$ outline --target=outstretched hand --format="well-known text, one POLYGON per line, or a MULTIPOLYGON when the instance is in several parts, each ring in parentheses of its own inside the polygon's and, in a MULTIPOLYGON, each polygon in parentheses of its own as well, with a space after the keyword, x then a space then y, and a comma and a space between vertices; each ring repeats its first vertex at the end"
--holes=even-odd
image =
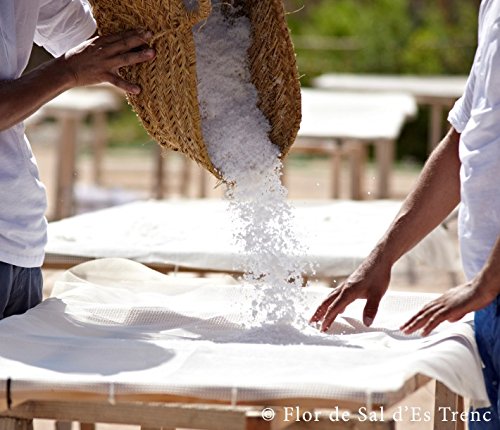
POLYGON ((424 306, 420 311, 399 328, 406 334, 411 334, 418 330, 422 329, 422 335, 426 336, 440 324, 445 321, 454 322, 458 321, 468 313, 481 309, 491 303, 494 299, 495 295, 478 287, 474 282, 458 286, 449 290, 441 296, 424 306))
POLYGON ((136 85, 125 80, 119 76, 118 71, 120 67, 131 65, 154 59, 155 51, 146 44, 153 37, 150 31, 138 31, 134 30, 107 36, 98 36, 90 39, 69 51, 60 59, 63 69, 72 76, 72 86, 80 86, 108 82, 130 93, 137 94, 142 90, 136 85))
POLYGON ((375 259, 367 259, 358 269, 328 295, 328 296, 318 308, 309 322, 314 323, 321 322, 321 331, 326 332, 334 322, 338 315, 342 313, 348 305, 357 299, 367 299, 363 314, 363 321, 366 326, 371 325, 377 313, 379 304, 381 299, 389 287, 391 266, 375 261, 375 259))

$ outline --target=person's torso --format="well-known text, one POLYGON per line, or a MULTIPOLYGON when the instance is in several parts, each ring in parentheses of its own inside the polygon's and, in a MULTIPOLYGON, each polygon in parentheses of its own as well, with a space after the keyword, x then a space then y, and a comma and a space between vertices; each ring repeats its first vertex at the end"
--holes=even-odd
POLYGON ((19 77, 25 68, 29 59, 34 38, 37 22, 39 10, 39 2, 36 0, 2 0, 0 3, 0 53, 2 61, 0 63, 0 80, 15 79, 19 77))
POLYGON ((500 0, 483 0, 480 12, 478 47, 474 64, 471 72, 475 78, 470 118, 461 135, 459 152, 462 164, 461 171, 461 204, 459 228, 462 256, 467 277, 472 278, 483 266, 500 232, 500 50, 500 0))
MULTIPOLYGON (((38 169, 29 144, 24 134, 24 124, 19 124, 0 133, 0 260, 8 263, 27 267, 40 265, 46 240, 46 221, 44 217, 47 205, 44 187, 40 181, 38 169)), ((38 16, 39 2, 35 0, 0 0, 0 81, 12 80, 20 77, 30 57, 38 16)))

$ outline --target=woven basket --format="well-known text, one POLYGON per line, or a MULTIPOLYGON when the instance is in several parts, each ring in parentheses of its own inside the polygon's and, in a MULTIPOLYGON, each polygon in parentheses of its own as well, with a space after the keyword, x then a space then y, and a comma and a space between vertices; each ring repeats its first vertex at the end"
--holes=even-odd
MULTIPOLYGON (((127 80, 137 84, 143 89, 139 95, 128 94, 127 98, 149 135, 164 147, 182 152, 221 179, 220 174, 210 160, 202 135, 197 92, 196 58, 192 27, 209 16, 211 9, 210 0, 199 0, 196 10, 187 10, 182 0, 90 0, 100 34, 111 34, 131 29, 148 29, 154 33, 152 43, 157 53, 153 61, 120 69, 120 73, 127 80)), ((285 18, 282 0, 230 0, 226 3, 237 3, 250 20, 252 29, 252 43, 248 52, 252 81, 259 93, 259 107, 271 124, 270 140, 281 149, 283 158, 296 138, 301 118, 300 89, 294 52, 285 18)))

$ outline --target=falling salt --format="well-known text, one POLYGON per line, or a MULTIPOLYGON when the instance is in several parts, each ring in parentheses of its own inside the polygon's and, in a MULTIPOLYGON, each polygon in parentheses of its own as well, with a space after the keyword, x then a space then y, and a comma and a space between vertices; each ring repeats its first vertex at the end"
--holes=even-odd
POLYGON ((244 280, 248 285, 253 297, 250 305, 252 313, 249 323, 278 322, 282 323, 303 322, 302 274, 305 267, 299 263, 299 256, 305 254, 305 249, 292 228, 292 210, 286 200, 287 192, 280 180, 282 167, 279 148, 271 143, 269 138, 270 124, 258 107, 258 92, 252 83, 247 54, 251 41, 251 28, 249 20, 235 9, 217 0, 212 2, 213 10, 209 19, 194 29, 198 80, 198 96, 202 120, 202 133, 212 162, 222 174, 228 186, 226 196, 230 202, 235 240, 247 257, 244 280))

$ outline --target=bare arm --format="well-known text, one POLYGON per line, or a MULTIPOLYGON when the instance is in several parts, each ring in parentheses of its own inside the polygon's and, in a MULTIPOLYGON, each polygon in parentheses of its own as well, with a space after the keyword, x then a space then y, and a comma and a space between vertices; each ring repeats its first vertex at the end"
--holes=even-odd
POLYGON ((137 93, 141 90, 137 86, 127 82, 118 76, 118 71, 120 67, 150 60, 154 57, 154 50, 147 48, 135 50, 144 47, 151 35, 145 32, 131 31, 125 33, 109 36, 92 38, 70 51, 65 55, 46 63, 18 79, 7 81, 0 81, 0 132, 20 122, 29 116, 46 103, 61 93, 73 87, 104 82, 110 82, 128 92, 137 93))
POLYGON ((443 221, 460 202, 460 180, 459 176, 460 166, 458 147, 460 135, 452 128, 430 157, 425 166, 413 190, 406 199, 400 211, 388 230, 377 246, 393 263, 412 248, 443 221))
POLYGON ((458 145, 460 135, 452 128, 447 135, 432 154, 424 167, 415 187, 406 199, 400 211, 387 231, 370 254, 352 275, 329 295, 318 308, 310 322, 321 322, 321 328, 324 332, 331 326, 338 314, 342 313, 347 306, 356 299, 368 299, 363 314, 364 324, 370 326, 377 313, 379 302, 389 286, 391 269, 394 263, 441 223, 460 201, 460 190, 458 145))

